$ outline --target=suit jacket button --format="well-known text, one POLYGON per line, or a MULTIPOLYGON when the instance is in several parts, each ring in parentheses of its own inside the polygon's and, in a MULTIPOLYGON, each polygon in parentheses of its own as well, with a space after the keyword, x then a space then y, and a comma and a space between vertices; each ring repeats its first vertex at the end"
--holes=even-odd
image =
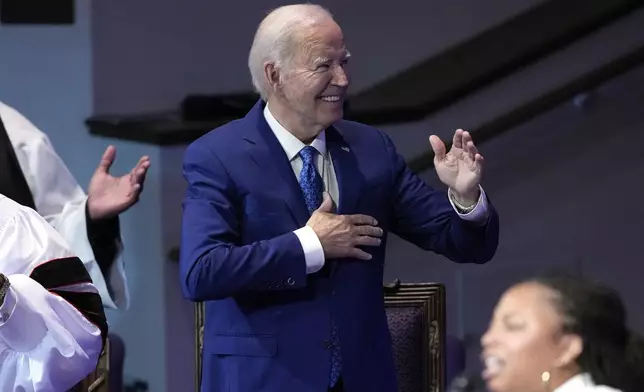
POLYGON ((295 284, 295 280, 293 280, 293 279, 289 277, 286 281, 287 284, 291 286, 293 286, 295 284))
POLYGON ((324 343, 324 347, 327 349, 331 349, 333 346, 332 342, 329 340, 325 340, 324 343))

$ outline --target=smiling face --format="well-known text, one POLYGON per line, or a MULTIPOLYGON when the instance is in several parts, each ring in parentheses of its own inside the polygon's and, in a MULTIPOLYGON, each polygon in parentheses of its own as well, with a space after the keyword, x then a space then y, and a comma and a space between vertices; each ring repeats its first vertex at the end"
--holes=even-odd
POLYGON ((553 300, 554 293, 546 287, 536 283, 523 283, 508 290, 498 303, 488 330, 482 338, 483 353, 482 357, 485 362, 484 378, 490 391, 495 392, 524 392, 543 391, 542 373, 546 371, 551 373, 550 387, 555 388, 578 372, 575 361, 581 351, 581 339, 575 335, 565 334, 562 329, 562 318, 555 308, 553 300))
POLYGON ((284 68, 276 68, 271 64, 266 64, 266 74, 274 91, 268 101, 269 108, 279 122, 301 140, 313 139, 325 128, 343 117, 343 107, 349 83, 347 64, 349 56, 340 27, 329 17, 303 28, 293 39, 293 57, 284 68))

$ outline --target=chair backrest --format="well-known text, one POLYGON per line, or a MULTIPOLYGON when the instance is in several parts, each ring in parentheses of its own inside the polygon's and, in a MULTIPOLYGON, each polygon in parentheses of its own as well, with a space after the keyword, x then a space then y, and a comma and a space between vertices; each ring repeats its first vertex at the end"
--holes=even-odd
POLYGON ((397 373, 400 392, 440 392, 445 390, 445 343, 446 323, 445 290, 444 285, 437 283, 413 283, 403 284, 398 281, 384 286, 384 297, 387 319, 392 341, 393 351, 397 373))
POLYGON ((195 391, 199 392, 201 388, 202 360, 202 356, 204 340, 204 328, 205 310, 205 306, 203 302, 197 302, 195 305, 195 363, 196 367, 195 378, 195 391))
MULTIPOLYGON (((445 388, 445 332, 446 328, 445 291, 444 285, 437 283, 415 283, 403 284, 398 281, 384 286, 384 299, 388 323, 391 334, 400 392, 442 392, 445 388)), ((196 366, 195 379, 195 390, 199 392, 201 381, 205 307, 203 303, 195 303, 195 362, 196 366)))
POLYGON ((108 380, 109 372, 109 348, 110 342, 107 338, 104 350, 99 358, 98 364, 95 370, 87 376, 80 382, 72 388, 69 392, 109 392, 109 384, 108 380))

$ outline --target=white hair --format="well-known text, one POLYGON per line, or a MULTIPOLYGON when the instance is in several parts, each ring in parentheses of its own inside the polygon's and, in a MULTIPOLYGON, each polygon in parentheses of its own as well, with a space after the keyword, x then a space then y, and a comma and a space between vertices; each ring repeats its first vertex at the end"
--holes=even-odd
POLYGON ((280 7, 270 12, 259 25, 257 30, 249 53, 248 64, 253 86, 263 99, 267 101, 270 90, 270 86, 264 74, 264 63, 273 62, 277 68, 284 68, 292 58, 295 53, 293 46, 297 33, 302 31, 306 27, 316 24, 324 20, 333 19, 331 13, 321 6, 313 4, 294 4, 280 7))

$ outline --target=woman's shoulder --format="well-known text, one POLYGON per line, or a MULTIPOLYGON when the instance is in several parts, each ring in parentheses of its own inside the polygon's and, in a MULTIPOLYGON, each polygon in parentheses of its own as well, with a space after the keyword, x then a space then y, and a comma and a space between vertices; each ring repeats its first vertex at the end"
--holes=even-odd
POLYGON ((622 391, 608 386, 602 385, 596 385, 588 374, 578 374, 570 379, 554 391, 557 392, 622 392, 622 391))
POLYGON ((602 385, 598 385, 600 386, 589 387, 591 388, 586 391, 590 392, 622 392, 621 390, 606 386, 602 385))

